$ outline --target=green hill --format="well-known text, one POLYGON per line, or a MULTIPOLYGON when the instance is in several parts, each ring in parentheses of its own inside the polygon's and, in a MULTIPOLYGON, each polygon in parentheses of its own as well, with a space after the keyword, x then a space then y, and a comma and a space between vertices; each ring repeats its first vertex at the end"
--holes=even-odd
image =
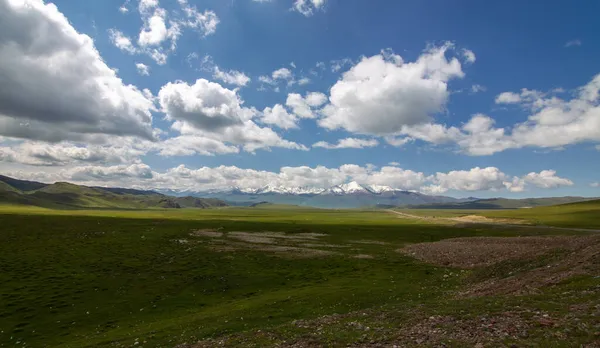
POLYGON ((598 218, 600 215, 600 200, 596 199, 582 202, 564 204, 549 206, 537 207, 530 209, 507 210, 492 212, 487 212, 482 215, 494 218, 502 218, 525 219, 537 224, 561 227, 583 228, 590 229, 600 229, 600 221, 598 218))
POLYGON ((96 209, 136 209, 159 208, 206 208, 227 206, 226 202, 216 199, 206 199, 191 197, 171 197, 152 191, 147 191, 118 188, 89 187, 65 182, 59 182, 52 184, 45 184, 36 182, 20 180, 0 175, 0 204, 30 205, 48 208, 63 209, 77 209, 81 208, 96 209))
POLYGON ((493 198, 489 199, 481 199, 465 202, 434 204, 428 204, 408 206, 408 208, 415 209, 467 209, 471 210, 478 209, 513 209, 530 208, 544 206, 548 206, 585 201, 593 200, 596 198, 576 197, 568 196, 566 197, 531 198, 521 199, 493 198))

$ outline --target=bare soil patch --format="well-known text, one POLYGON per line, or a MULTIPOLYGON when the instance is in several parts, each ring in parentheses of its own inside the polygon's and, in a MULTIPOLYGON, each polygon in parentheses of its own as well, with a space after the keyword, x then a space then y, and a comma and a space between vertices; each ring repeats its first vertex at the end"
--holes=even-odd
POLYGON ((457 222, 468 223, 473 223, 496 224, 527 224, 527 222, 523 220, 514 219, 498 218, 490 218, 482 216, 476 215, 467 215, 465 216, 451 218, 449 219, 457 222))
POLYGON ((223 252, 231 252, 249 250, 256 250, 274 254, 280 257, 303 258, 308 258, 329 256, 339 254, 333 251, 314 249, 320 247, 345 247, 341 245, 337 245, 316 243, 310 243, 298 244, 302 242, 313 241, 317 241, 326 234, 310 233, 287 234, 280 232, 245 232, 237 231, 224 233, 216 230, 196 230, 191 233, 190 236, 203 237, 209 237, 210 239, 204 240, 202 244, 214 251, 223 252))
POLYGON ((569 254, 559 260, 528 271, 504 278, 493 278, 473 285, 460 293, 459 296, 466 297, 496 295, 500 294, 509 295, 521 295, 535 293, 539 292, 539 289, 550 287, 575 276, 584 275, 594 275, 598 276, 600 273, 600 238, 595 238, 588 241, 590 244, 570 245, 569 247, 573 248, 569 254))
POLYGON ((359 254, 352 256, 353 258, 360 259, 373 259, 375 258, 371 255, 365 254, 359 254))
POLYGON ((236 232, 230 232, 226 235, 230 238, 237 239, 246 242, 250 243, 267 244, 276 244, 275 239, 262 236, 258 233, 236 232))
POLYGON ((223 232, 222 232, 216 230, 208 229, 204 229, 202 230, 196 230, 191 232, 192 237, 193 236, 202 237, 219 238, 223 236, 223 232))
POLYGON ((547 236, 543 237, 485 237, 453 238, 431 243, 423 243, 408 245, 398 251, 426 262, 444 266, 449 266, 461 268, 473 268, 491 265, 502 261, 526 258, 530 259, 556 249, 578 250, 592 243, 600 243, 600 238, 596 236, 547 236))
POLYGON ((350 241, 350 243, 357 244, 366 244, 381 245, 385 245, 390 244, 385 242, 374 240, 352 240, 354 241, 350 241))

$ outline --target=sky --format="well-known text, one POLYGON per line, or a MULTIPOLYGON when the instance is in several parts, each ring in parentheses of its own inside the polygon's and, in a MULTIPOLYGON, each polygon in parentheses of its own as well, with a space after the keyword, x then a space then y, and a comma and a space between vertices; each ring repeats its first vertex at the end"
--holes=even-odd
POLYGON ((324 188, 353 181, 439 195, 489 197, 600 196, 600 87, 599 2, 537 1, 520 2, 339 0, 100 0, 82 1, 0 0, 0 174, 45 182, 66 181, 88 185, 197 191, 234 187, 257 188, 268 185, 324 188))

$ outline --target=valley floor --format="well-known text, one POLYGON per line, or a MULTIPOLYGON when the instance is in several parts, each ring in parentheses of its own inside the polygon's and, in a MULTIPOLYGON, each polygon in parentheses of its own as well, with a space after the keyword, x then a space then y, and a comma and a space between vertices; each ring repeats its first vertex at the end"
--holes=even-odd
POLYGON ((578 210, 570 206, 567 211, 577 219, 547 217, 545 210, 522 213, 498 212, 496 217, 476 212, 461 213, 370 210, 332 210, 279 208, 125 211, 66 211, 5 206, 0 209, 0 346, 95 347, 218 347, 397 346, 529 346, 600 347, 600 236, 587 221, 600 212, 596 207, 586 206, 578 210))

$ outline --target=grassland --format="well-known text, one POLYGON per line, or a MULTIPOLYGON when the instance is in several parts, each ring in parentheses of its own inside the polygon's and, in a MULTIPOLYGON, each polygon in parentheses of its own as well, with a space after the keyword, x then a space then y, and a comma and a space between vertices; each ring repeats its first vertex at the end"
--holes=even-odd
MULTIPOLYGON (((464 346, 485 343, 570 346, 597 342, 600 332, 598 255, 592 250, 584 272, 570 274, 554 284, 534 284, 531 292, 468 296, 460 294, 482 282, 501 281, 520 274, 526 275, 574 255, 597 241, 593 238, 570 249, 555 248, 528 258, 513 259, 467 269, 419 260, 399 250, 408 245, 430 243, 456 237, 509 237, 553 234, 586 235, 591 233, 537 229, 447 225, 396 216, 386 211, 295 209, 290 207, 154 210, 58 210, 0 205, 0 346, 96 347, 133 346, 153 347, 256 346, 304 346, 389 345, 397 341, 409 346, 436 345, 464 346)), ((568 207, 578 221, 554 220, 537 212, 537 220, 564 226, 588 226, 589 215, 575 213, 589 208, 568 207)))

